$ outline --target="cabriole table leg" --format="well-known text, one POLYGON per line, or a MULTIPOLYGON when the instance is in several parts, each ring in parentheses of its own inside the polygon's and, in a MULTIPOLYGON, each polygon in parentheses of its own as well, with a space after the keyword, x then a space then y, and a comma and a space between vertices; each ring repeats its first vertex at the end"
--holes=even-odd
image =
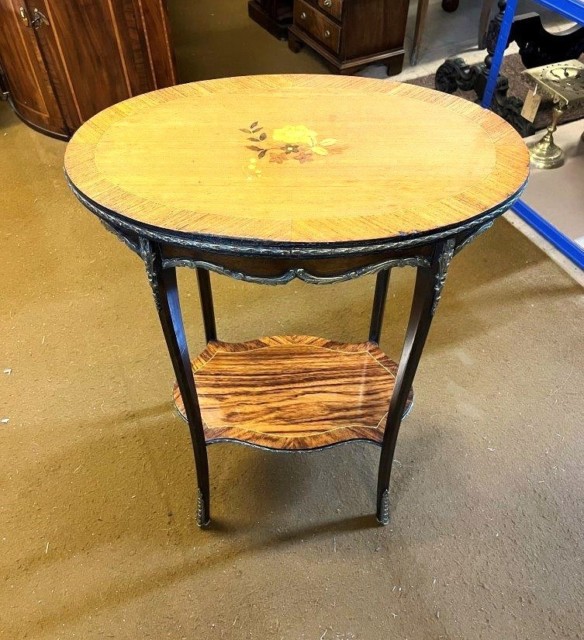
POLYGON ((448 267, 453 255, 455 243, 453 239, 439 244, 436 248, 430 267, 418 267, 411 312, 401 356, 393 394, 391 398, 381 451, 378 477, 377 500, 377 519, 383 525, 389 524, 389 485, 395 447, 406 403, 431 324, 433 316, 440 298, 448 267))
POLYGON ((196 270, 200 301, 203 319, 205 335, 207 343, 211 341, 217 340, 217 334, 212 291, 209 271, 198 267, 197 266, 196 270))
POLYGON ((145 262, 148 278, 151 286, 167 346, 179 388, 183 399, 193 447, 198 485, 197 524, 201 527, 207 527, 210 522, 210 495, 208 461, 203 426, 188 349, 181 311, 175 267, 163 268, 160 248, 153 243, 141 238, 140 245, 140 252, 145 262))
POLYGON ((369 341, 379 344, 384 315, 386 301, 389 282, 391 271, 391 267, 378 272, 376 281, 374 299, 372 310, 369 335, 369 341))

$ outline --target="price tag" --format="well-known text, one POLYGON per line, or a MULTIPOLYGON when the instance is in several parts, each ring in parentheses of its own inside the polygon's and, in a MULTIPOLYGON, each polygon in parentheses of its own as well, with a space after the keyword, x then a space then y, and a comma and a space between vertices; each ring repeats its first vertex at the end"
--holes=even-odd
POLYGON ((521 113, 521 116, 530 122, 534 122, 537 112, 541 102, 541 96, 537 92, 537 85, 534 90, 527 93, 521 113))

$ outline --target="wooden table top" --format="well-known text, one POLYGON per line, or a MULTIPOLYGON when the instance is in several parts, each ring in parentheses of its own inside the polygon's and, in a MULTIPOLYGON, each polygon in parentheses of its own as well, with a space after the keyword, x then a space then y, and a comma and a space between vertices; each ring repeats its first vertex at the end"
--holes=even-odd
POLYGON ((69 143, 64 163, 72 186, 103 209, 134 222, 174 233, 285 243, 324 243, 365 241, 423 234, 465 223, 510 201, 522 188, 528 176, 529 155, 519 135, 499 117, 466 100, 411 85, 371 79, 323 75, 271 75, 221 79, 181 85, 138 96, 108 108, 83 125, 69 143))

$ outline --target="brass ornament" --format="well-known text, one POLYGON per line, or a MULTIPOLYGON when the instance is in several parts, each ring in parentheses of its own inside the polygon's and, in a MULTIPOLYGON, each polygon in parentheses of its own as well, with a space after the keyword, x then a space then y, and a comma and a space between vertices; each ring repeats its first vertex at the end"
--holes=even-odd
POLYGON ((547 65, 523 71, 523 75, 530 79, 535 85, 535 89, 552 98, 554 105, 551 122, 545 134, 539 141, 529 144, 530 158, 532 166, 542 169, 549 169, 559 167, 564 163, 565 157, 564 151, 555 143, 553 135, 562 116, 568 107, 584 100, 584 65, 576 59, 547 65))

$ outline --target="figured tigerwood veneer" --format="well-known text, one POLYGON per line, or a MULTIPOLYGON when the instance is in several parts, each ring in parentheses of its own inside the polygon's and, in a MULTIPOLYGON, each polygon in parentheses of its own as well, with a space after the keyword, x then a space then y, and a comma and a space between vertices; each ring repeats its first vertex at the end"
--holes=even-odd
MULTIPOLYGON (((192 363, 207 443, 225 440, 235 440, 254 445, 278 450, 302 450, 319 448, 352 440, 365 440, 381 444, 390 400, 394 385, 397 366, 374 343, 344 344, 306 336, 267 337, 239 344, 212 342, 192 363)), ((180 391, 175 384, 174 397, 178 411, 185 417, 180 391)), ((405 412, 411 407, 411 394, 405 412)))

